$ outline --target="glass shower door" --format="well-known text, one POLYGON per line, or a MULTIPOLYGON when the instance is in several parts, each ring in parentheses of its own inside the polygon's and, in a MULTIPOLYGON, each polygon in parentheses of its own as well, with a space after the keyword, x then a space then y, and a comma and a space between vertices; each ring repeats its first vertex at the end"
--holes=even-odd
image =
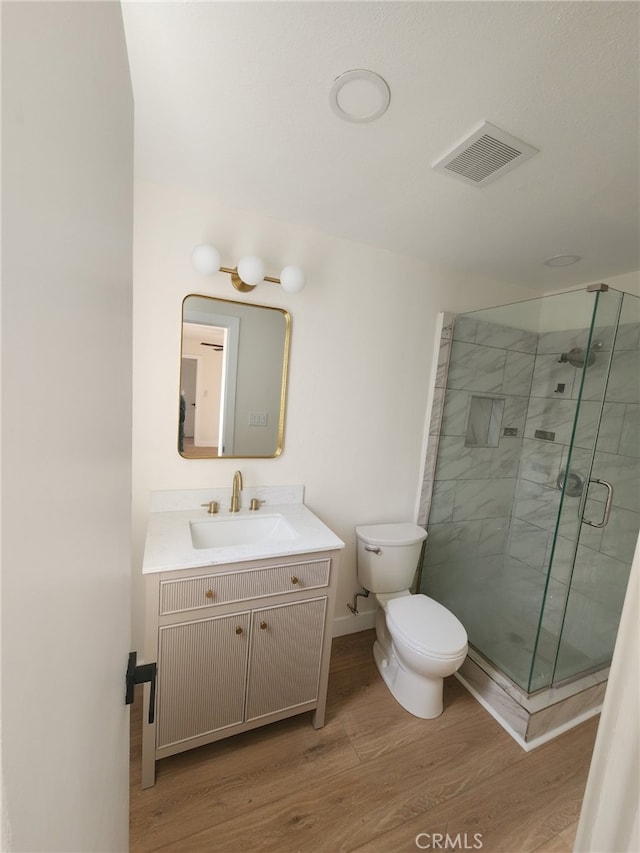
POLYGON ((569 595, 553 677, 554 683, 573 677, 579 672, 607 666, 611 660, 636 542, 640 526, 640 385, 639 381, 640 299, 624 293, 605 394, 605 399, 591 472, 591 482, 584 519, 591 524, 582 523, 576 554, 569 595), (573 650, 578 642, 587 660, 576 661, 573 650))
POLYGON ((638 348, 640 336, 640 300, 630 295, 612 291, 595 293, 596 303, 588 341, 582 350, 577 347, 564 354, 577 371, 572 394, 578 401, 570 445, 566 448, 558 481, 561 497, 535 651, 529 679, 529 692, 608 666, 612 654, 640 521, 640 456, 638 422, 638 348))

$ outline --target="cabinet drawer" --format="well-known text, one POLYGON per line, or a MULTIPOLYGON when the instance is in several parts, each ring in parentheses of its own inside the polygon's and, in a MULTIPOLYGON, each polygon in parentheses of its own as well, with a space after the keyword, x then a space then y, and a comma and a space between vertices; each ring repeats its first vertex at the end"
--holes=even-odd
POLYGON ((213 607, 219 605, 305 590, 310 590, 325 587, 329 584, 330 559, 294 563, 238 572, 229 572, 172 580, 164 580, 160 582, 160 615, 213 607))

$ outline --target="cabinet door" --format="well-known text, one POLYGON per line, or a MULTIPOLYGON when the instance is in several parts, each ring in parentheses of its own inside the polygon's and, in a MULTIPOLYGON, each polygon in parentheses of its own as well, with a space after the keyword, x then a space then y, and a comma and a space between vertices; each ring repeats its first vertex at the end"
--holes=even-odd
POLYGON ((317 699, 325 619, 326 597, 252 611, 252 636, 247 687, 246 721, 250 721, 277 711, 291 708, 317 699))
POLYGON ((246 667, 249 642, 249 612, 168 626, 159 628, 157 742, 158 748, 234 725, 242 723, 246 667))

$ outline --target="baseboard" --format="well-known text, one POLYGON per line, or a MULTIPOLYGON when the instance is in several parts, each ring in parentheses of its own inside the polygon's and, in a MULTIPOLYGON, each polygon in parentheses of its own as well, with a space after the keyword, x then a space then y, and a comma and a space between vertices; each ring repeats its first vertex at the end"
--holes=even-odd
POLYGON ((356 633, 376 627, 375 622, 376 610, 352 614, 350 613, 346 615, 334 618, 332 636, 337 637, 352 633, 356 633))

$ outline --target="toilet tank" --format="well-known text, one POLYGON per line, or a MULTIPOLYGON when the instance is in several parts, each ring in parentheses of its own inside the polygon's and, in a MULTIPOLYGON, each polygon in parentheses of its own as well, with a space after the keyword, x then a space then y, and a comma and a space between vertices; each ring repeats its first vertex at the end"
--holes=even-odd
POLYGON ((365 590, 375 593, 386 593, 407 590, 411 586, 416 572, 422 544, 427 535, 424 529, 413 523, 387 523, 372 525, 360 525, 355 527, 357 538, 357 571, 359 582, 365 590))

